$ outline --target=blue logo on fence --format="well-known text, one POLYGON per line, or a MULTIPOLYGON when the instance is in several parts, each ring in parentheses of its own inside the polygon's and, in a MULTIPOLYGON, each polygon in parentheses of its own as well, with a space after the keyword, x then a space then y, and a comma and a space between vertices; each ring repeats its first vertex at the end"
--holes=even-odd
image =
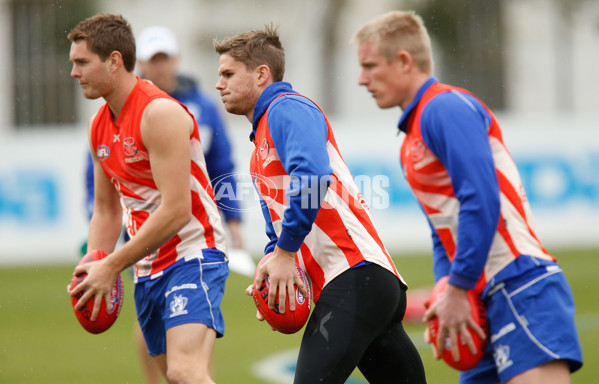
POLYGON ((61 213, 60 200, 60 192, 58 180, 51 173, 36 169, 31 170, 16 170, 10 173, 0 174, 0 222, 10 222, 25 226, 32 226, 47 225, 57 220, 61 213))

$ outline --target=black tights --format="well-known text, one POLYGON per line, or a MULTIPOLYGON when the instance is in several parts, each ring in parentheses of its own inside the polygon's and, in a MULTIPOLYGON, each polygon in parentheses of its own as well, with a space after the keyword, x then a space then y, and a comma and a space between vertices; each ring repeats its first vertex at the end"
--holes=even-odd
POLYGON ((357 366, 370 383, 409 383, 422 384, 426 383, 424 370, 420 355, 403 328, 402 321, 406 306, 406 294, 398 279, 392 273, 375 264, 349 269, 329 283, 323 290, 308 322, 303 336, 296 369, 294 384, 337 383, 343 384, 357 366))

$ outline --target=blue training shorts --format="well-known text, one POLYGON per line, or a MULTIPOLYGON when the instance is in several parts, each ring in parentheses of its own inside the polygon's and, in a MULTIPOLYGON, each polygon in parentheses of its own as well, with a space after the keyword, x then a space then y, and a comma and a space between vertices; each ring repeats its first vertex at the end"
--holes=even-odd
POLYGON ((473 369, 460 374, 460 384, 484 384, 500 382, 504 383, 515 376, 533 368, 557 359, 566 360, 572 372, 582 367, 582 352, 574 319, 575 308, 572 294, 568 283, 559 265, 553 263, 534 270, 524 276, 515 278, 499 283, 491 289, 485 300, 490 328, 490 338, 484 359, 473 369))
POLYGON ((223 253, 213 249, 207 249, 202 252, 201 258, 194 258, 189 260, 181 259, 166 270, 158 277, 136 282, 135 287, 135 301, 138 318, 150 356, 156 356, 166 352, 166 331, 178 325, 190 323, 202 323, 215 330, 218 338, 224 335, 224 321, 220 306, 224 294, 225 282, 229 272, 228 265, 223 253))

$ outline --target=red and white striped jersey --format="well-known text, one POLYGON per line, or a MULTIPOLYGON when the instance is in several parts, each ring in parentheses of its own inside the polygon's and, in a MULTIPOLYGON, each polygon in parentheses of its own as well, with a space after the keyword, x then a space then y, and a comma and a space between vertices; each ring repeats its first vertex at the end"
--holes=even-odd
MULTIPOLYGON (((326 121, 328 132, 326 147, 332 171, 328 188, 310 231, 305 238, 296 255, 296 261, 311 279, 314 301, 316 302, 324 286, 343 272, 365 261, 377 264, 393 273, 405 284, 380 238, 374 226, 363 198, 338 149, 330 124, 326 121)), ((254 183, 262 201, 266 225, 273 230, 277 237, 281 236, 283 219, 288 208, 288 199, 286 195, 292 179, 284 167, 270 132, 266 111, 259 120, 253 141, 255 145, 250 164, 250 170, 254 183)), ((321 180, 312 180, 315 184, 321 180)), ((301 96, 294 93, 293 97, 301 96)))
MULTIPOLYGON (((489 281, 522 254, 549 261, 555 260, 544 248, 536 234, 531 211, 516 165, 504 144, 500 127, 495 117, 487 107, 467 91, 429 80, 421 90, 411 109, 405 112, 400 126, 407 132, 400 151, 400 159, 406 179, 428 218, 431 227, 440 240, 447 258, 453 263, 452 271, 464 275, 474 269, 475 259, 480 259, 484 265, 482 272, 478 277, 477 290, 481 291, 489 281), (443 136, 442 124, 449 124, 447 120, 431 118, 432 112, 426 108, 433 102, 437 112, 444 107, 449 115, 456 115, 458 106, 468 111, 486 123, 486 130, 481 135, 481 144, 470 137, 477 129, 462 122, 461 131, 455 129, 446 131, 451 133, 443 136), (476 202, 472 194, 477 182, 493 190, 487 191, 487 195, 498 195, 499 215, 486 223, 476 219, 475 215, 488 208, 487 204, 476 202), (483 172, 475 173, 478 163, 454 160, 459 156, 476 151, 486 154, 478 157, 480 163, 488 157, 488 161, 495 171, 488 174, 483 172), (459 244, 460 232, 472 237, 484 229, 490 235, 488 248, 481 246, 482 236, 472 240, 470 248, 459 244), (433 151, 434 144, 442 141, 441 136, 449 149, 433 151), (451 150, 453 162, 447 158, 451 150), (461 257, 459 267, 454 261, 461 257), (464 163, 469 167, 466 171, 463 167, 464 163)), ((477 194, 482 195, 485 190, 477 188, 477 194)))
MULTIPOLYGON (((138 79, 137 84, 129 96, 117 121, 113 122, 108 103, 101 107, 93 122, 90 135, 91 144, 104 171, 120 194, 122 206, 126 217, 128 234, 133 237, 146 220, 157 208, 161 202, 161 196, 153 178, 148 152, 142 140, 140 130, 141 117, 146 106, 153 100, 159 98, 168 98, 176 101, 149 81, 138 79)), ((194 130, 190 137, 192 218, 175 236, 156 251, 137 262, 135 269, 136 276, 141 278, 157 274, 181 259, 197 253, 203 249, 214 248, 226 253, 226 242, 219 212, 216 205, 212 188, 208 177, 197 125, 194 118, 194 130)))

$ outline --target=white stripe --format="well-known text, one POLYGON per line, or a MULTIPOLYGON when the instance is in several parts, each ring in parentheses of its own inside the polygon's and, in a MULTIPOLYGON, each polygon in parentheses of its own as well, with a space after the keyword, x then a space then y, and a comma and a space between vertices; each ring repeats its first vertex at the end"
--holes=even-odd
POLYGON ((200 273, 200 280, 203 292, 205 293, 206 300, 209 306, 211 319, 212 323, 212 328, 216 330, 216 323, 213 312, 212 304, 209 297, 208 292, 209 287, 207 285, 204 281, 203 276, 203 270, 201 262, 198 262, 200 273))
POLYGON ((456 90, 451 90, 450 92, 455 95, 459 98, 465 103, 474 111, 476 112, 477 110, 473 103, 468 99, 467 100, 466 96, 456 90))
POLYGON ((351 210, 347 203, 334 193, 328 193, 325 199, 336 209, 344 225, 346 231, 362 254, 367 258, 374 258, 379 259, 383 252, 380 247, 357 217, 351 210))
MULTIPOLYGON (((421 202, 422 201, 425 205, 440 211, 441 211, 443 215, 448 216, 457 216, 460 207, 460 203, 458 199, 454 197, 446 196, 441 194, 431 193, 419 191, 415 191, 415 193, 421 202)), ((454 225, 457 226, 457 221, 454 225)))
MULTIPOLYGON (((323 273, 324 277, 324 286, 330 281, 349 268, 349 265, 344 257, 340 257, 330 258, 331 254, 335 254, 341 251, 338 248, 325 231, 316 225, 313 225, 312 229, 305 238, 304 243, 308 248, 314 259, 323 273), (327 268, 322 268, 324 264, 327 268), (334 259, 334 263, 330 261, 334 259)), ((300 248, 299 255, 301 256, 301 260, 300 264, 305 268, 305 264, 303 262, 303 256, 300 248)))
POLYGON ((515 290, 510 293, 509 296, 510 298, 533 285, 539 281, 544 279, 545 278, 555 274, 561 272, 561 268, 558 267, 560 266, 550 266, 546 268, 548 272, 542 275, 541 275, 515 290), (554 268, 549 268, 552 267, 554 268))
POLYGON ((150 279, 153 280, 157 278, 162 276, 164 271, 159 271, 161 272, 158 272, 150 276, 150 279))
POLYGON ((203 253, 202 251, 198 251, 188 255, 184 258, 186 262, 195 259, 203 259, 203 253))
MULTIPOLYGON (((154 212, 161 203, 161 199, 154 196, 145 200, 141 200, 131 197, 127 196, 123 196, 123 200, 128 209, 131 209, 135 211, 144 211, 150 213, 154 212)), ((138 189, 134 189, 136 194, 141 195, 138 193, 138 189)))
POLYGON ((333 170, 333 177, 336 177, 347 190, 354 199, 359 193, 358 187, 355 183, 352 175, 346 165, 343 159, 336 149, 329 140, 327 143, 327 150, 332 170, 333 170))
POLYGON ((555 359, 559 359, 561 357, 554 353, 547 348, 536 339, 532 334, 528 328, 527 324, 523 321, 522 316, 519 315, 513 304, 511 300, 511 297, 504 288, 501 291, 509 305, 512 313, 531 341, 538 347, 546 353, 551 356, 555 359))
POLYGON ((499 332, 495 333, 496 334, 491 335, 490 342, 493 343, 503 336, 515 330, 516 329, 516 325, 512 322, 510 322, 500 329, 499 332))

